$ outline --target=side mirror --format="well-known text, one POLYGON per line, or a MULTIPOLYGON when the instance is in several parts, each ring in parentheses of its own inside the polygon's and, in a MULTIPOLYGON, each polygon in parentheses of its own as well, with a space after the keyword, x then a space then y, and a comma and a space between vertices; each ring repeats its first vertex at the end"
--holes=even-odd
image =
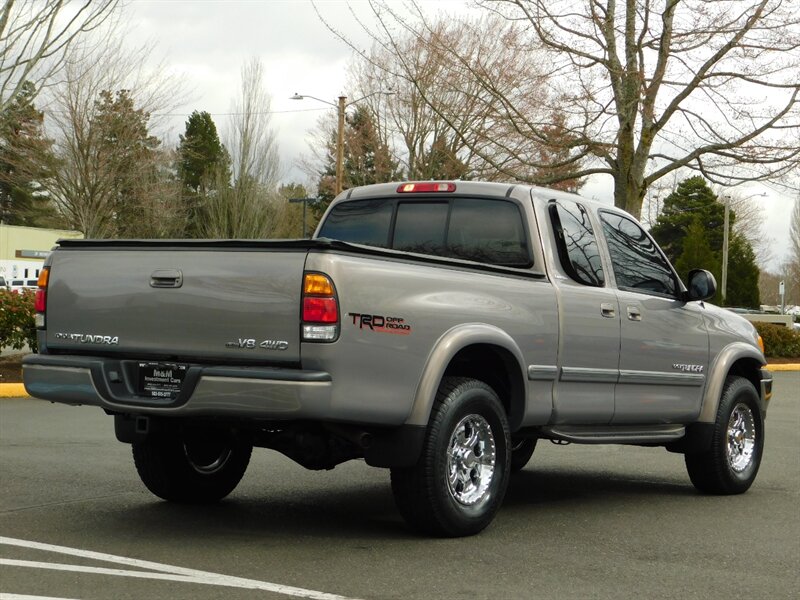
POLYGON ((700 269, 695 269, 689 272, 687 286, 688 290, 686 296, 689 301, 696 301, 709 299, 715 295, 717 288, 715 277, 708 271, 700 269))

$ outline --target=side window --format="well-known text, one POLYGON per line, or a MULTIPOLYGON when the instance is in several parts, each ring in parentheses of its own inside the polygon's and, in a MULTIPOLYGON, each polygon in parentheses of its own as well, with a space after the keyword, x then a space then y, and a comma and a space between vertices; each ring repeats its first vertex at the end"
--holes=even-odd
POLYGON ((604 285, 605 279, 597 243, 588 215, 584 207, 576 203, 567 200, 549 204, 549 210, 556 237, 560 262, 567 273, 572 279, 581 284, 599 287, 604 285))
POLYGON ((601 210, 601 218, 618 288, 661 295, 677 296, 679 290, 677 281, 668 263, 652 240, 639 225, 624 216, 601 210))
POLYGON ((523 268, 528 267, 532 264, 528 248, 520 209, 513 202, 478 199, 457 199, 452 206, 446 242, 446 254, 451 257, 498 265, 523 268))
POLYGON ((444 255, 445 235, 449 204, 444 202, 438 203, 402 203, 398 204, 392 247, 399 250, 424 254, 444 255))
POLYGON ((329 238, 359 244, 381 247, 389 247, 389 233, 394 204, 390 199, 374 199, 340 203, 335 207, 327 217, 318 237, 329 238))

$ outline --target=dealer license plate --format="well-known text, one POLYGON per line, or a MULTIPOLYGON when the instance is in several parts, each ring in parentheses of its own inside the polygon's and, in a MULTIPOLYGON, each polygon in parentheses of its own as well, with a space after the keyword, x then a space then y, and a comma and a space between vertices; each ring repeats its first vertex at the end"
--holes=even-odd
POLYGON ((179 393, 189 365, 169 363, 143 362, 138 364, 138 385, 140 395, 153 398, 175 399, 179 393))

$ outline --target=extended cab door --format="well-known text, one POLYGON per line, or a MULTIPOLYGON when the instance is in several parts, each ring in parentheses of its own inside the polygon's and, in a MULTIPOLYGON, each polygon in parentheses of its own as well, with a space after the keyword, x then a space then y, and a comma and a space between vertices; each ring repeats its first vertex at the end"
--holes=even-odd
POLYGON ((555 387, 553 424, 608 424, 613 417, 615 387, 619 374, 618 369, 620 334, 620 311, 615 291, 607 285, 597 241, 587 210, 581 204, 565 199, 548 203, 548 215, 556 251, 553 260, 552 278, 558 297, 560 327, 559 362, 558 380, 555 387))
POLYGON ((708 369, 709 341, 702 314, 702 304, 682 301, 680 283, 669 263, 651 237, 630 217, 608 210, 600 210, 599 214, 612 265, 621 315, 620 375, 615 394, 614 423, 676 423, 689 422, 697 416, 708 369))

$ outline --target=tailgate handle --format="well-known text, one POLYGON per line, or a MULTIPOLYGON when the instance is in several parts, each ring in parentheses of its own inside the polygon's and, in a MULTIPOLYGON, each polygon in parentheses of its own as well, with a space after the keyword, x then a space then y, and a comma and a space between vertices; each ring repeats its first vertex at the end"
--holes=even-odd
POLYGON ((156 270, 151 275, 150 286, 156 288, 178 288, 182 286, 183 280, 182 272, 179 270, 170 269, 166 270, 156 270))

